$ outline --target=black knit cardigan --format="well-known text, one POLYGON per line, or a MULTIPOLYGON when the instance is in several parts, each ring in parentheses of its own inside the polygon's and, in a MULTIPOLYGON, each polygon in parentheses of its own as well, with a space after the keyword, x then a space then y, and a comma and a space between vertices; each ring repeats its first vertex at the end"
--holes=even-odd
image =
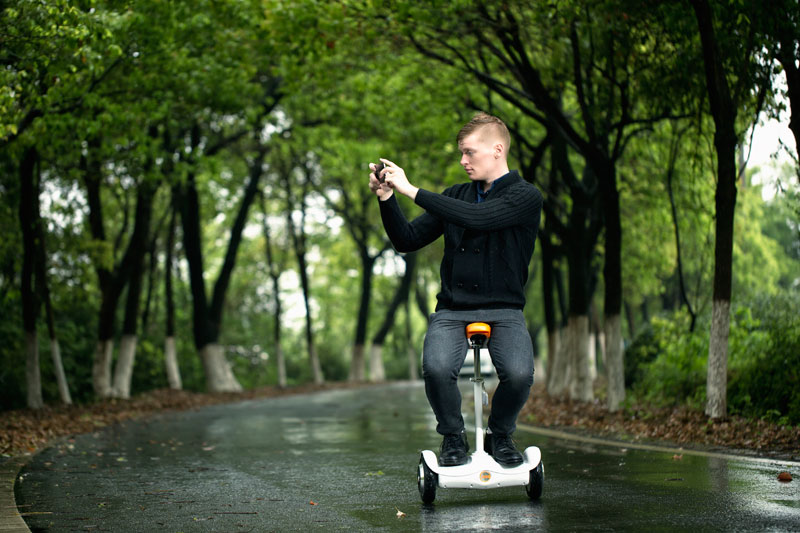
POLYGON ((395 249, 402 253, 418 250, 444 235, 444 254, 440 269, 442 286, 437 298, 436 310, 446 309, 457 310, 510 308, 523 309, 525 302, 524 288, 528 275, 528 267, 533 253, 541 215, 542 195, 536 187, 524 181, 516 171, 511 171, 495 183, 486 199, 476 204, 476 184, 472 182, 459 184, 448 188, 439 194, 422 189, 418 191, 415 202, 426 212, 409 222, 404 215, 394 195, 379 204, 384 227, 395 249))

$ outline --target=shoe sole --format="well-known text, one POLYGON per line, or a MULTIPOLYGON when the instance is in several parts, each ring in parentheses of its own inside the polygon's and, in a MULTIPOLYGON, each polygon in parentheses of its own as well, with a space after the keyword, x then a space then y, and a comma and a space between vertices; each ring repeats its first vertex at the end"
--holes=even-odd
POLYGON ((502 466, 511 467, 518 466, 522 464, 524 462, 522 458, 517 459, 519 460, 507 461, 501 461, 496 458, 494 458, 496 462, 502 466))
POLYGON ((521 454, 516 458, 512 460, 503 461, 494 456, 490 450, 490 446, 485 446, 484 451, 491 456, 492 456, 495 461, 502 466, 509 467, 513 467, 521 465, 524 461, 524 460, 521 454))
POLYGON ((437 461, 440 467, 441 466, 460 466, 468 463, 468 458, 466 457, 462 460, 456 460, 444 461, 444 462, 440 460, 437 461))

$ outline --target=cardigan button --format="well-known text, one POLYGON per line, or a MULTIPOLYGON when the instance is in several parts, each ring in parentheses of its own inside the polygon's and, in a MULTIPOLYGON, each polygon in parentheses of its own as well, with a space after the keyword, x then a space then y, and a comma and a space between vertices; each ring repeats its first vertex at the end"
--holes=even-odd
POLYGON ((461 253, 465 252, 465 248, 463 247, 461 247, 460 250, 460 252, 463 252, 461 253))
POLYGON ((480 253, 480 249, 479 248, 475 248, 474 251, 475 254, 479 254, 480 253))
POLYGON ((473 290, 476 291, 478 290, 479 286, 476 284, 475 283, 472 287, 473 290))
POLYGON ((463 288, 464 286, 464 284, 460 282, 457 285, 458 288, 463 288))

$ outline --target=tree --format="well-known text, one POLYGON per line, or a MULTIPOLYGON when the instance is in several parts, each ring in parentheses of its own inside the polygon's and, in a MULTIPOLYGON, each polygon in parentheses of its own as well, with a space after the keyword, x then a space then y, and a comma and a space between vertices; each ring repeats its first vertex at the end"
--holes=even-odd
POLYGON ((734 217, 737 191, 736 184, 738 177, 736 158, 736 149, 739 138, 736 131, 737 114, 752 84, 758 83, 756 67, 754 63, 758 44, 753 39, 753 28, 748 25, 737 29, 745 39, 745 46, 734 44, 729 48, 722 48, 719 40, 715 13, 707 0, 691 0, 700 36, 706 83, 711 111, 715 126, 714 142, 717 158, 717 186, 715 198, 716 228, 712 324, 709 344, 706 413, 710 418, 724 418, 727 414, 727 367, 731 296, 734 217), (738 83, 732 88, 727 78, 735 72, 738 83))
POLYGON ((177 360, 174 293, 173 288, 175 238, 177 210, 177 200, 180 193, 173 188, 171 195, 170 210, 171 211, 167 237, 164 275, 165 299, 165 345, 164 349, 165 357, 165 368, 170 388, 176 390, 182 390, 182 383, 179 365, 177 360))
POLYGON ((282 308, 279 282, 281 274, 285 268, 285 261, 278 259, 273 249, 274 245, 270 229, 264 191, 260 195, 260 205, 263 219, 262 224, 262 230, 264 238, 264 250, 267 268, 272 287, 272 295, 274 303, 273 316, 273 344, 276 361, 278 380, 278 386, 287 387, 287 380, 285 356, 282 346, 282 308))
POLYGON ((302 168, 293 164, 297 161, 293 157, 288 164, 279 169, 280 177, 285 187, 287 204, 286 215, 287 227, 291 240, 297 263, 306 313, 305 330, 305 338, 310 367, 315 384, 321 384, 325 381, 314 339, 314 330, 311 303, 311 291, 307 261, 307 239, 305 227, 306 221, 306 201, 311 188, 311 171, 307 161, 301 161, 302 168), (296 185, 292 182, 294 173, 301 178, 299 195, 296 191, 296 185), (296 223, 294 218, 295 214, 299 215, 299 219, 296 223))
POLYGON ((21 287, 23 310, 23 323, 26 339, 26 368, 27 404, 29 408, 36 409, 43 407, 44 403, 42 398, 38 340, 36 333, 36 319, 39 309, 38 297, 34 285, 35 265, 38 246, 36 241, 42 236, 38 227, 40 223, 38 209, 39 196, 38 181, 35 176, 35 168, 38 156, 34 147, 26 149, 20 168, 20 194, 19 217, 22 230, 24 248, 21 287))
POLYGON ((769 6, 756 4, 751 7, 754 11, 751 17, 751 23, 756 26, 767 42, 766 46, 770 56, 779 62, 785 76, 787 88, 786 95, 789 101, 791 112, 789 127, 793 134, 795 141, 795 152, 793 156, 798 179, 800 179, 800 15, 797 8, 797 2, 792 0, 783 0, 777 3, 773 2, 769 6))
MULTIPOLYGON (((463 69, 518 110, 544 126, 555 128, 585 160, 586 172, 591 172, 596 180, 603 209, 604 239, 604 310, 610 374, 609 407, 615 411, 624 397, 624 388, 620 379, 622 362, 620 321, 622 285, 620 255, 622 236, 617 185, 617 164, 631 138, 646 126, 671 115, 666 108, 650 108, 639 105, 636 92, 638 71, 648 68, 640 48, 634 40, 641 30, 630 31, 636 19, 627 14, 624 22, 618 21, 619 5, 597 7, 577 1, 564 7, 550 6, 537 10, 521 4, 505 4, 500 8, 476 1, 473 16, 460 16, 455 26, 447 32, 437 28, 409 28, 409 36, 422 53, 463 69), (566 111, 555 96, 568 86, 577 109, 566 111), (548 51, 551 59, 545 69, 539 56, 548 51), (565 58, 573 70, 559 69, 565 58)), ((572 321, 574 330, 569 338, 580 338, 587 322, 588 306, 572 321)), ((592 396, 591 388, 585 385, 572 389, 584 400, 592 396)), ((440 14, 433 20, 448 20, 440 14)))
MULTIPOLYGON (((402 277, 398 283, 395 293, 385 312, 384 317, 379 328, 372 338, 370 358, 370 381, 375 382, 385 381, 386 377, 383 361, 382 350, 387 335, 394 324, 398 308, 409 300, 411 284, 415 276, 415 269, 417 256, 415 252, 404 255, 405 265, 405 270, 402 277)), ((416 371, 412 369, 409 374, 415 375, 416 371)))

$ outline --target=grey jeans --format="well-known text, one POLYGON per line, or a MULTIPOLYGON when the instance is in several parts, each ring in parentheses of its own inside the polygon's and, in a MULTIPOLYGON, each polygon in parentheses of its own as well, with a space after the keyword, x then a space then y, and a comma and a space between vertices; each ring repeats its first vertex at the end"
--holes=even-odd
POLYGON ((440 310, 431 315, 423 349, 423 375, 427 397, 437 419, 437 432, 441 434, 461 433, 464 429, 464 422, 461 412, 461 396, 457 381, 468 347, 466 336, 466 325, 472 322, 486 322, 492 327, 488 348, 499 379, 499 384, 493 396, 488 426, 492 433, 510 435, 515 430, 517 416, 527 400, 533 381, 534 368, 532 343, 521 310, 511 309, 492 309, 468 311, 440 310))

